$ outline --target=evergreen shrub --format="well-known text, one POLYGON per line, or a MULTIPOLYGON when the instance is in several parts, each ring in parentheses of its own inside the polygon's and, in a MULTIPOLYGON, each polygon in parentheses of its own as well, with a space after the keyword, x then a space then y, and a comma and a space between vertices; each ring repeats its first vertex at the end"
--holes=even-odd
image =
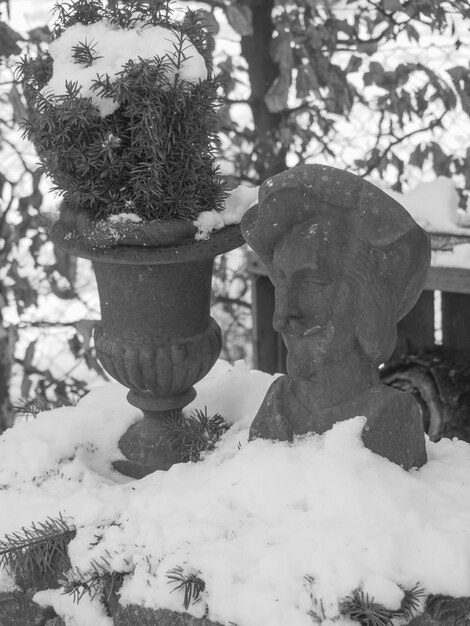
MULTIPOLYGON (((33 141, 45 172, 52 179, 55 190, 64 197, 63 209, 85 212, 93 221, 124 213, 132 213, 144 221, 177 218, 193 220, 203 211, 221 208, 226 195, 214 161, 217 138, 218 85, 212 74, 209 48, 199 13, 187 9, 181 22, 175 21, 168 0, 119 2, 112 8, 105 8, 100 0, 74 0, 56 5, 56 22, 52 35, 55 40, 75 24, 93 24, 104 20, 116 30, 137 29, 143 31, 150 26, 161 26, 172 31, 174 37, 173 52, 160 57, 131 59, 114 75, 96 75, 91 88, 97 95, 111 99, 118 108, 104 117, 91 97, 85 97, 72 76, 61 95, 48 93, 46 85, 52 77, 54 61, 48 52, 35 59, 23 58, 19 68, 32 113, 25 127, 25 135, 33 141), (180 67, 187 58, 188 40, 204 59, 208 70, 207 78, 190 83, 180 76, 180 67)), ((97 42, 83 40, 72 48, 74 62, 83 67, 92 67, 98 58, 97 42)))

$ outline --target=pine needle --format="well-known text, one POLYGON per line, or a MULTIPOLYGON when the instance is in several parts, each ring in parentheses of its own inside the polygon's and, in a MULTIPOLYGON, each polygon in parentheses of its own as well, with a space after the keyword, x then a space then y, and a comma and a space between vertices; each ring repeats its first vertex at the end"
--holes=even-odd
POLYGON ((363 626, 393 626, 393 619, 403 619, 410 620, 418 610, 425 595, 424 590, 417 584, 411 589, 400 588, 405 592, 399 610, 391 610, 378 603, 374 603, 374 597, 370 598, 369 595, 360 589, 356 589, 351 596, 347 597, 341 607, 341 613, 359 622, 363 626))
POLYGON ((42 412, 51 410, 65 406, 74 406, 75 404, 70 398, 62 398, 55 400, 50 400, 40 397, 30 398, 18 399, 16 402, 9 404, 15 415, 19 415, 31 417, 35 417, 42 412))
POLYGON ((80 42, 76 45, 72 47, 72 55, 77 63, 85 67, 90 67, 94 62, 102 57, 96 53, 96 47, 97 43, 89 42, 85 38, 85 42, 80 42))
POLYGON ((112 595, 121 585, 125 576, 129 573, 121 571, 117 572, 110 570, 109 560, 104 556, 98 561, 91 559, 91 570, 84 571, 75 567, 68 570, 62 577, 59 582, 62 587, 62 593, 67 594, 72 596, 74 601, 78 604, 84 595, 89 595, 91 600, 98 596, 103 596, 107 602, 112 595))
POLYGON ((22 527, 21 530, 7 535, 0 542, 0 566, 4 567, 9 574, 15 578, 21 577, 27 579, 39 575, 55 571, 53 566, 59 558, 67 558, 67 546, 76 533, 75 529, 67 524, 61 515, 57 518, 48 518, 43 522, 32 523, 30 527, 22 527))
POLYGON ((405 589, 401 587, 404 593, 404 597, 402 601, 400 611, 399 609, 397 617, 403 617, 410 620, 419 609, 421 605, 421 603, 425 596, 425 590, 417 584, 412 588, 410 589, 405 589))
POLYGON ((174 585, 172 592, 180 590, 184 590, 184 601, 183 599, 184 608, 187 610, 191 604, 197 603, 200 599, 200 594, 205 590, 205 582, 198 576, 194 573, 186 574, 184 570, 180 565, 168 571, 166 575, 169 580, 169 583, 174 585))
POLYGON ((220 414, 215 414, 209 418, 206 407, 204 411, 198 410, 189 415, 185 415, 180 412, 175 412, 171 417, 167 418, 167 433, 163 441, 168 446, 174 451, 179 451, 179 455, 183 462, 196 462, 200 459, 202 452, 214 450, 216 444, 229 427, 220 414))
POLYGON ((356 589, 351 596, 347 597, 341 608, 342 614, 346 615, 352 619, 357 621, 363 626, 393 626, 391 612, 381 605, 374 602, 374 598, 370 598, 363 590, 356 589))

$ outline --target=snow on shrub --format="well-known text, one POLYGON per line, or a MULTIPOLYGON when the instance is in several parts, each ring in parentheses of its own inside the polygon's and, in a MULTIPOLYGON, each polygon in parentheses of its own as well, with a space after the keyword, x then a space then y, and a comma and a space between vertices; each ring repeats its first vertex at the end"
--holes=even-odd
POLYGON ((86 211, 93 220, 129 212, 144 220, 170 218, 195 219, 201 212, 221 209, 226 193, 214 162, 214 149, 217 142, 217 84, 210 69, 210 55, 198 13, 187 10, 180 22, 174 20, 168 3, 117 2, 115 9, 105 9, 99 1, 86 2, 75 0, 57 7, 57 21, 49 53, 32 60, 25 59, 21 67, 27 98, 35 111, 26 126, 26 134, 33 141, 45 171, 53 181, 56 190, 64 196, 64 208, 86 211))

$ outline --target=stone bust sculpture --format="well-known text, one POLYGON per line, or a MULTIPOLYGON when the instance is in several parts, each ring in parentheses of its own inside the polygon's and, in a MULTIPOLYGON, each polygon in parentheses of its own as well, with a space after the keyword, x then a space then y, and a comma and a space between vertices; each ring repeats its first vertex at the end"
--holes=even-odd
POLYGON ((287 348, 287 376, 280 377, 272 384, 251 426, 250 436, 290 441, 297 434, 312 432, 320 434, 331 428, 335 422, 361 415, 368 417, 361 437, 366 447, 407 469, 422 466, 426 461, 424 434, 420 409, 412 395, 380 384, 378 368, 391 354, 396 342, 396 324, 411 308, 421 292, 430 256, 429 238, 402 206, 377 187, 350 173, 322 165, 305 165, 293 168, 265 181, 260 188, 259 203, 248 210, 242 221, 242 231, 246 240, 262 260, 275 287, 274 328, 281 333, 287 348))

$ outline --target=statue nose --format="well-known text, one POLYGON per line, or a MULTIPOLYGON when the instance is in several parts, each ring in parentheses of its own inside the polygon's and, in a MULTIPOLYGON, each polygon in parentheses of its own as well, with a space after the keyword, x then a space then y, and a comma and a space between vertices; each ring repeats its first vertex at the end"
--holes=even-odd
POLYGON ((287 327, 291 320, 300 318, 300 314, 294 294, 290 294, 283 290, 283 291, 276 293, 275 308, 273 318, 273 328, 278 332, 283 332, 287 327))

